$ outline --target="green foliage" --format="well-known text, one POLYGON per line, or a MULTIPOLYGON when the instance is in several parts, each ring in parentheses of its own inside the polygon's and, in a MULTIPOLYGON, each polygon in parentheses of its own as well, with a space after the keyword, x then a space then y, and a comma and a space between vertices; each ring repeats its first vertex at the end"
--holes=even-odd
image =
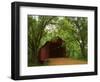
POLYGON ((34 66, 39 65, 40 65, 38 61, 38 52, 40 47, 44 45, 47 41, 49 41, 58 36, 64 40, 65 41, 66 51, 68 52, 65 54, 72 58, 80 59, 84 59, 87 60, 87 22, 88 22, 86 17, 67 17, 61 16, 63 17, 57 16, 59 17, 55 16, 28 16, 28 65, 31 66, 36 65, 34 66))
POLYGON ((28 63, 29 66, 35 64, 33 65, 39 64, 38 59, 38 53, 40 45, 40 42, 45 33, 44 30, 47 24, 48 25, 50 23, 53 18, 56 18, 51 16, 50 17, 48 16, 28 16, 28 56, 29 54, 28 58, 29 57, 28 61, 32 63, 28 63))

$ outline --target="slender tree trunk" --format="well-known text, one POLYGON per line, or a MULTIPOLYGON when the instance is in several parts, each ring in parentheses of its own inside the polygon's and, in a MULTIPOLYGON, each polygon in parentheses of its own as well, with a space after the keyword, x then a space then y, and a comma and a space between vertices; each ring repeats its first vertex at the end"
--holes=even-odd
POLYGON ((33 63, 35 64, 39 64, 38 57, 38 48, 36 46, 35 49, 33 53, 33 58, 34 56, 33 60, 34 58, 33 63))
POLYGON ((87 57, 86 48, 85 50, 85 45, 81 43, 80 45, 81 51, 81 53, 84 59, 85 58, 87 57))

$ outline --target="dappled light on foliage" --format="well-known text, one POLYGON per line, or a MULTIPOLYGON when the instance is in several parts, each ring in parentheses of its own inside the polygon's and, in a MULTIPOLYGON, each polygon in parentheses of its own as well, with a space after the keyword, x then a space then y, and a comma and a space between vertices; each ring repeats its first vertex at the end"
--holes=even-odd
MULTIPOLYGON (((49 45, 49 56, 46 56, 46 61, 41 64, 39 61, 39 52, 41 48, 45 45, 46 45, 48 49, 47 42, 51 43, 55 41, 55 44, 59 43, 57 41, 58 37, 63 41, 59 46, 53 47, 55 49, 55 53, 58 49, 60 52, 60 49, 62 53, 61 55, 65 54, 64 58, 64 62, 66 59, 66 63, 68 58, 71 58, 71 60, 78 60, 86 63, 88 58, 88 46, 87 42, 88 38, 87 36, 88 24, 87 26, 88 21, 87 17, 76 17, 60 16, 35 16, 29 15, 28 18, 28 66, 40 66, 49 65, 48 61, 50 60, 50 56, 54 55, 52 54, 50 54, 50 43, 49 45), (64 50, 64 54, 63 52, 64 50)), ((46 53, 45 51, 42 53, 46 53)), ((55 55, 57 55, 56 53, 55 55)), ((58 64, 59 66, 59 63, 58 64)))

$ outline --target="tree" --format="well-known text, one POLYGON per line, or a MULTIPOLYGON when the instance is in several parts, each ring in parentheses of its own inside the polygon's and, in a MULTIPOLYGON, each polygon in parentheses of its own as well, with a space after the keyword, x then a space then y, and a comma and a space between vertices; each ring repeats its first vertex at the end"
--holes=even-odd
POLYGON ((50 16, 51 17, 47 16, 28 16, 28 45, 29 49, 28 47, 28 53, 30 56, 29 55, 30 58, 29 62, 34 62, 34 64, 40 63, 38 61, 38 53, 41 39, 44 35, 45 34, 44 30, 47 24, 48 25, 54 17, 50 16))
POLYGON ((58 24, 57 25, 58 29, 58 33, 57 34, 65 40, 67 49, 68 49, 69 55, 69 56, 73 57, 77 56, 75 57, 81 57, 85 59, 87 59, 87 18, 85 17, 64 17, 57 22, 58 24))
POLYGON ((77 29, 73 31, 75 39, 76 39, 79 44, 81 51, 82 56, 85 58, 87 58, 87 18, 85 17, 72 17, 67 19, 73 24, 73 28, 77 29))

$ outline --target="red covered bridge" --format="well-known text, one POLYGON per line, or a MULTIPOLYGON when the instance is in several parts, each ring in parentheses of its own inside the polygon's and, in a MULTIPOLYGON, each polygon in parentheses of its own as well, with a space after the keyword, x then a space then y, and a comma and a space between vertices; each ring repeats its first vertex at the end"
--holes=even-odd
POLYGON ((57 39, 46 42, 45 45, 42 46, 39 51, 39 62, 42 63, 43 63, 49 59, 47 58, 57 58, 66 57, 66 49, 63 45, 64 41, 60 38, 58 37, 57 39))

